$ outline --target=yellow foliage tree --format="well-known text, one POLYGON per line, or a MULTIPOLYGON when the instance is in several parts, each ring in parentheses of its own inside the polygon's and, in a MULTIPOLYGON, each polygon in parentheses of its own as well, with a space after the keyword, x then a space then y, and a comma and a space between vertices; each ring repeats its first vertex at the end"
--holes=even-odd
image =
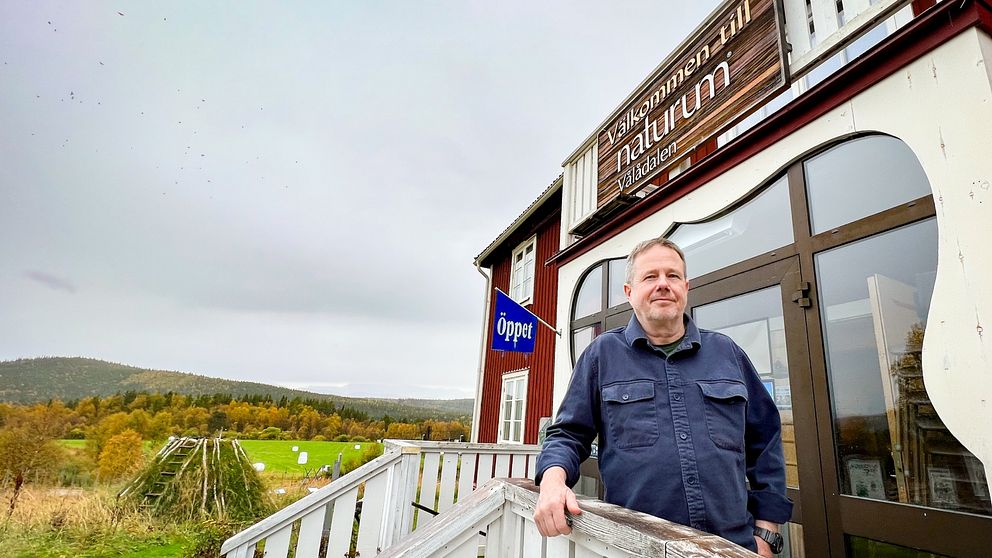
POLYGON ((401 422, 392 422, 389 426, 385 434, 385 438, 392 439, 406 439, 413 440, 420 439, 420 433, 416 424, 405 423, 401 422))
POLYGON ((111 437, 106 443, 98 458, 98 477, 104 481, 113 481, 135 472, 142 467, 144 463, 143 442, 141 436, 133 430, 128 429, 111 437))

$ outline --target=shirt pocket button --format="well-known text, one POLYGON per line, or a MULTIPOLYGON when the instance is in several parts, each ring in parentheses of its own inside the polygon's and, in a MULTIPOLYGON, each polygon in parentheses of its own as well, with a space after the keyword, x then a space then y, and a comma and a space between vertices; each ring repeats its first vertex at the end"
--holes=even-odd
POLYGON ((622 400, 626 401, 629 400, 629 394, 623 394, 622 396, 622 400))

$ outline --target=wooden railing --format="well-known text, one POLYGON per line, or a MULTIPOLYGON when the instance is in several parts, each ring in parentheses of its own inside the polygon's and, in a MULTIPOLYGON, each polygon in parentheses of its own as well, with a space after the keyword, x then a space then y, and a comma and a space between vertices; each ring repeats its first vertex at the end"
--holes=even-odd
POLYGON ((757 555, 721 538, 674 523, 597 500, 580 499, 579 504, 584 513, 572 518, 572 533, 567 536, 544 538, 540 535, 532 518, 538 495, 537 489, 530 480, 522 479, 494 479, 426 527, 417 531, 381 554, 379 558, 424 558, 429 557, 474 558, 482 555, 487 558, 602 557, 608 558, 645 557, 689 557, 700 558, 723 557, 753 558, 757 555))
POLYGON ((373 556, 395 544, 415 529, 423 529, 434 520, 433 514, 416 508, 414 504, 443 513, 494 477, 534 477, 539 446, 422 442, 387 440, 385 454, 226 540, 220 554, 229 558, 252 558, 257 550, 263 550, 265 558, 288 558, 291 546, 295 549, 295 558, 318 557, 373 556), (357 518, 357 540, 352 539, 357 518))

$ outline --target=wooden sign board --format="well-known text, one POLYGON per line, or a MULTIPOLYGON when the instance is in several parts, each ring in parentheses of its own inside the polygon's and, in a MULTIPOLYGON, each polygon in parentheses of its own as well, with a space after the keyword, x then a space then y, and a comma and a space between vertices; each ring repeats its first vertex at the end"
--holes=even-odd
POLYGON ((598 207, 602 207, 622 194, 629 195, 636 192, 698 145, 725 130, 757 108, 767 99, 783 90, 788 81, 783 45, 779 0, 731 0, 721 5, 699 29, 647 79, 637 93, 615 113, 598 135, 598 207))

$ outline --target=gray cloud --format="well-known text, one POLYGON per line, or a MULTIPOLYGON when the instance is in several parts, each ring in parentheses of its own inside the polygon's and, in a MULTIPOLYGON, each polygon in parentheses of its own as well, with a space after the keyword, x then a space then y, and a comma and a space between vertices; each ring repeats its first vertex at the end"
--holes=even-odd
POLYGON ((540 2, 242 2, 236 11, 219 4, 134 3, 121 18, 114 3, 0 2, 0 81, 5 87, 0 108, 0 293, 0 358, 68 354, 245 379, 350 386, 341 389, 424 393, 436 386, 473 390, 484 285, 470 261, 559 174, 560 162, 717 2, 634 2, 622 6, 587 0, 540 2))
POLYGON ((51 289, 71 293, 76 293, 76 286, 67 280, 57 277, 51 274, 35 270, 27 270, 22 274, 26 278, 51 289))

